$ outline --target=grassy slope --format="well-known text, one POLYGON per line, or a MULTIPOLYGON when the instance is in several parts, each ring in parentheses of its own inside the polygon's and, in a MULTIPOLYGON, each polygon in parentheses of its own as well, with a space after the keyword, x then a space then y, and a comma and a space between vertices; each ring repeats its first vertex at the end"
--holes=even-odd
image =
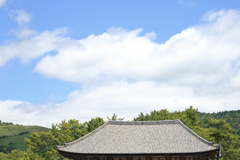
POLYGON ((30 135, 33 131, 38 132, 45 130, 45 131, 49 131, 51 129, 47 128, 38 126, 23 126, 11 125, 8 125, 4 126, 0 126, 0 136, 10 136, 2 139, 2 144, 4 145, 8 145, 10 141, 11 142, 16 142, 12 146, 17 148, 23 151, 25 151, 27 150, 27 146, 25 145, 24 138, 29 138, 30 135), (28 134, 18 135, 18 134, 22 132, 29 132, 28 134))
POLYGON ((37 126, 28 126, 12 125, 6 125, 4 126, 0 126, 0 136, 4 136, 5 135, 10 136, 17 135, 22 132, 27 132, 32 133, 34 131, 38 132, 43 130, 48 131, 51 129, 43 127, 37 126))

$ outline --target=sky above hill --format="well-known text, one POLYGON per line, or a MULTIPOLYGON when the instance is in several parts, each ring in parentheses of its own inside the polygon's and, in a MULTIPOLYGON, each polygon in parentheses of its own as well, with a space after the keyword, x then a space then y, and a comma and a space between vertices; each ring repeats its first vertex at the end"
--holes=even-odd
POLYGON ((91 1, 67 1, 63 0, 53 1, 43 0, 39 1, 19 0, 0 0, 0 120, 26 125, 38 125, 50 127, 52 123, 59 123, 63 120, 76 119, 82 122, 98 117, 106 118, 114 113, 126 120, 131 120, 141 112, 146 113, 154 110, 167 109, 171 111, 182 110, 192 106, 202 112, 215 112, 240 109, 240 1, 236 0, 226 1, 222 0, 202 1, 190 0, 152 1, 132 0, 112 1, 108 0, 102 1, 95 0, 91 1))

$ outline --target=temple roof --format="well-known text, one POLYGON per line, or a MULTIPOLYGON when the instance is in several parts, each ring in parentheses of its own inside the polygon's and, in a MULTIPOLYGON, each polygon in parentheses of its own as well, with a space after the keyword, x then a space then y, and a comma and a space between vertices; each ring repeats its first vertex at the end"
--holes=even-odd
POLYGON ((109 121, 97 129, 86 135, 81 138, 69 143, 66 143, 62 146, 58 146, 55 148, 59 151, 82 154, 148 154, 155 154, 190 153, 194 153, 211 151, 219 149, 221 145, 214 145, 213 142, 210 142, 202 138, 195 133, 186 126, 179 120, 167 120, 163 121, 109 121))

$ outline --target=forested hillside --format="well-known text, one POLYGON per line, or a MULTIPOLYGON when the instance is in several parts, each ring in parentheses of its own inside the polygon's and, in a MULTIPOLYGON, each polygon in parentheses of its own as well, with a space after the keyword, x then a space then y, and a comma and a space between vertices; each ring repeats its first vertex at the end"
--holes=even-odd
POLYGON ((240 135, 240 110, 236 110, 238 111, 225 111, 214 113, 205 113, 199 112, 199 120, 202 120, 203 122, 203 127, 207 127, 206 126, 211 118, 216 119, 221 119, 226 120, 226 122, 230 124, 231 127, 237 130, 238 135, 240 135))

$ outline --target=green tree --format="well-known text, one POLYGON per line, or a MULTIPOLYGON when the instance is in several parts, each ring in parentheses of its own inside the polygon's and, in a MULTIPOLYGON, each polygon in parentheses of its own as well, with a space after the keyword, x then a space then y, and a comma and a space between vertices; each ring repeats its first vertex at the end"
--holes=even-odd
POLYGON ((54 149, 55 145, 62 145, 63 143, 67 143, 72 141, 88 133, 87 131, 87 127, 83 126, 86 124, 82 124, 78 123, 78 120, 72 119, 68 121, 64 120, 60 123, 56 125, 52 124, 52 128, 50 132, 34 132, 30 135, 30 139, 28 139, 24 138, 27 145, 31 150, 33 154, 34 153, 41 155, 43 158, 48 159, 56 159, 54 160, 61 159, 68 159, 66 158, 61 158, 61 157, 58 153, 58 151, 54 149))
POLYGON ((134 121, 146 121, 150 120, 150 115, 149 114, 145 114, 147 115, 145 116, 142 111, 138 116, 139 117, 134 118, 134 121))
POLYGON ((28 147, 27 151, 27 155, 28 153, 29 160, 44 160, 44 158, 39 155, 38 154, 33 152, 30 147, 29 149, 28 147))
POLYGON ((87 122, 83 122, 85 123, 80 123, 79 129, 80 129, 78 133, 80 136, 80 137, 84 136, 89 133, 88 130, 89 129, 85 126, 87 126, 87 122))
POLYGON ((15 160, 29 160, 29 156, 28 156, 27 152, 21 151, 18 149, 14 149, 16 150, 12 150, 10 154, 9 152, 7 155, 8 159, 15 160))
POLYGON ((60 134, 58 138, 58 142, 60 143, 61 146, 63 143, 67 143, 73 141, 74 137, 73 139, 71 136, 70 124, 65 120, 64 119, 61 123, 57 124, 57 126, 59 130, 60 134))
POLYGON ((99 127, 105 123, 106 122, 102 119, 104 118, 97 117, 96 118, 92 118, 91 120, 86 123, 87 127, 87 131, 90 132, 91 132, 99 127))
POLYGON ((0 159, 3 160, 45 160, 45 159, 38 155, 39 154, 33 153, 29 148, 26 153, 25 151, 21 151, 18 149, 14 149, 16 150, 13 150, 9 153, 6 154, 2 152, 0 152, 0 159))
POLYGON ((78 122, 80 121, 75 119, 70 119, 68 122, 70 129, 71 136, 73 139, 74 140, 75 140, 87 134, 88 132, 87 133, 87 128, 84 126, 86 126, 86 122, 82 124, 78 122))
POLYGON ((174 118, 172 113, 170 113, 167 109, 163 109, 159 111, 157 111, 155 110, 151 112, 149 119, 150 120, 154 120, 152 121, 159 120, 168 120, 175 119, 178 117, 174 118))
POLYGON ((65 142, 69 142, 77 139, 87 134, 88 133, 86 125, 87 125, 87 122, 83 123, 79 123, 79 120, 73 119, 68 120, 68 122, 65 121, 65 120, 58 124, 55 124, 57 125, 52 124, 51 134, 58 140, 58 145, 62 145, 65 142))
POLYGON ((190 128, 192 129, 197 127, 201 127, 202 126, 202 122, 200 120, 199 122, 198 115, 198 109, 194 109, 191 105, 189 108, 185 109, 186 118, 187 118, 185 123, 184 121, 185 125, 186 125, 190 128))
POLYGON ((0 152, 0 159, 3 160, 9 160, 7 156, 8 155, 2 152, 0 152))
POLYGON ((180 111, 170 112, 166 109, 164 109, 157 111, 155 110, 151 112, 150 113, 145 115, 141 112, 138 116, 139 117, 134 118, 134 121, 147 121, 164 120, 170 120, 179 119, 187 126, 192 129, 195 127, 201 127, 202 123, 198 118, 198 109, 194 109, 191 105, 190 107, 185 109, 185 111, 180 111))
POLYGON ((58 129, 57 125, 52 124, 52 128, 50 132, 50 135, 51 133, 56 140, 58 146, 59 144, 60 146, 60 140, 59 140, 61 136, 60 130, 58 129))
POLYGON ((155 110, 151 112, 149 113, 151 114, 147 114, 145 115, 141 112, 136 119, 135 117, 134 120, 135 121, 148 121, 163 120, 167 120, 178 119, 174 113, 170 113, 167 109, 163 109, 158 111, 155 110))
POLYGON ((118 118, 118 116, 114 113, 112 117, 112 118, 107 117, 109 121, 110 120, 117 121, 121 121, 125 119, 123 118, 118 118))
POLYGON ((204 113, 199 112, 199 119, 203 121, 203 127, 207 127, 205 126, 207 125, 209 120, 211 119, 209 118, 218 119, 222 119, 226 120, 227 123, 231 125, 230 126, 238 131, 237 134, 240 135, 240 122, 239 124, 240 118, 240 110, 235 110, 237 111, 225 111, 214 113, 206 113, 202 112, 204 113))
POLYGON ((30 135, 30 139, 25 138, 26 145, 35 153, 36 153, 42 156, 43 157, 45 157, 47 151, 48 151, 55 146, 58 142, 56 138, 49 132, 42 131, 40 132, 34 132, 30 135))
POLYGON ((210 119, 209 123, 208 123, 207 127, 209 130, 209 134, 212 139, 213 140, 217 143, 220 143, 221 145, 222 156, 224 160, 234 160, 239 158, 240 156, 240 137, 235 133, 237 132, 235 129, 231 128, 229 124, 227 124, 225 120, 219 119, 221 120, 210 119))

